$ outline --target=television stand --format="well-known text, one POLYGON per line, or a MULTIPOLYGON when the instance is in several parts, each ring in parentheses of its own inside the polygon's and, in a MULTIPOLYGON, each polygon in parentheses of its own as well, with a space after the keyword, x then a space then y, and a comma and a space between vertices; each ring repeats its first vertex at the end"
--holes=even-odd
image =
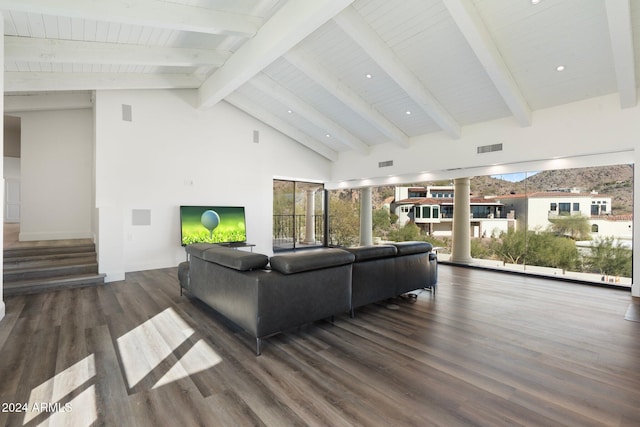
POLYGON ((250 248, 250 251, 253 252, 253 247, 257 246, 254 244, 249 243, 245 242, 229 242, 227 243, 217 243, 216 245, 227 247, 235 249, 244 248, 250 248))

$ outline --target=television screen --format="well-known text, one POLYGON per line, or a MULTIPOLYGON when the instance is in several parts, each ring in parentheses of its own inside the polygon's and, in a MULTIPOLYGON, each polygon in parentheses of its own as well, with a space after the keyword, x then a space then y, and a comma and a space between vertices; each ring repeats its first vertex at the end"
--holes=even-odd
POLYGON ((245 216, 244 207, 214 206, 180 206, 181 238, 181 242, 183 246, 195 243, 223 243, 246 242, 246 235, 245 216))

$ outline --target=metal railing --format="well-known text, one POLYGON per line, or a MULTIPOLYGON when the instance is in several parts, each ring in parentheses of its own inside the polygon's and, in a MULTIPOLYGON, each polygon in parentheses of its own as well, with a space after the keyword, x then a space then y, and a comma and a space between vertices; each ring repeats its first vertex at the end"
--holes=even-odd
POLYGON ((324 239, 324 222, 322 214, 317 215, 313 215, 314 230, 315 238, 315 242, 304 242, 306 231, 306 215, 273 215, 273 250, 293 249, 302 247, 317 246, 322 246, 324 239))

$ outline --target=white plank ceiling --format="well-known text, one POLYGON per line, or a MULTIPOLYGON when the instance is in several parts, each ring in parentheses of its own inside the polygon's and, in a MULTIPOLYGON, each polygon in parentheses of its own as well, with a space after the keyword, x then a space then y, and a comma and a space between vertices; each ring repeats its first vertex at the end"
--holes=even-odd
POLYGON ((365 153, 374 145, 386 143, 408 146, 411 137, 441 131, 453 140, 460 137, 463 126, 510 116, 519 126, 531 126, 535 110, 611 93, 619 93, 621 109, 636 106, 640 71, 640 1, 630 0, 142 0, 0 0, 5 32, 5 94, 158 88, 198 88, 201 109, 225 100, 331 160, 347 149, 365 153))

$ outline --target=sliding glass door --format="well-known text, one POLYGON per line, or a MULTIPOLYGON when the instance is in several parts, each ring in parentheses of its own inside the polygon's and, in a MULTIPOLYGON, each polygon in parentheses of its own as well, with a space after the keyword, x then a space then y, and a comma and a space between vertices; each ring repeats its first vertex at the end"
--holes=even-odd
POLYGON ((322 246, 324 242, 324 188, 322 184, 297 181, 281 180, 273 180, 273 252, 322 246))

